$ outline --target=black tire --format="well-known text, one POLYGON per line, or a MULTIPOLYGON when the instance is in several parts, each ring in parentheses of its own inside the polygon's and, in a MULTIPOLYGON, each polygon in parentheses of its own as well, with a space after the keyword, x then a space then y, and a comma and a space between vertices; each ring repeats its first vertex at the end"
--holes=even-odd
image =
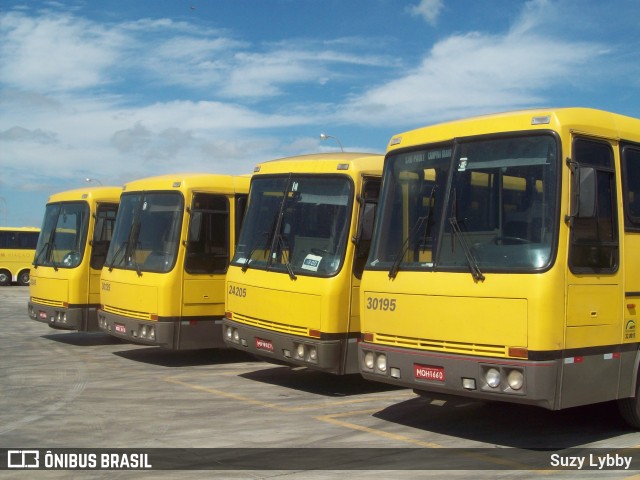
POLYGON ((0 286, 6 286, 11 284, 11 281, 12 277, 10 272, 6 270, 0 270, 0 286))
POLYGON ((619 411, 624 420, 631 426, 637 429, 640 429, 640 398, 639 396, 640 378, 638 378, 636 383, 635 396, 627 398, 619 399, 617 403, 619 411))
POLYGON ((18 274, 17 281, 18 285, 23 286, 28 286, 30 282, 30 271, 28 270, 24 270, 18 274))

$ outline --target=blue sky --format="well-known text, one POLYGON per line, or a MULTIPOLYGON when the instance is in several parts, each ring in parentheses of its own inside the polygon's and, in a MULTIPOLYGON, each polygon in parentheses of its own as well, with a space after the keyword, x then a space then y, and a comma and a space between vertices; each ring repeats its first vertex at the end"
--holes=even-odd
POLYGON ((67 0, 63 2, 0 0, 0 225, 40 225, 48 194, 85 186, 87 176, 109 186, 156 174, 184 171, 248 174, 259 161, 292 155, 337 150, 334 139, 320 140, 319 133, 336 136, 349 151, 383 152, 393 133, 464 116, 533 107, 585 106, 640 117, 640 6, 637 0, 586 1, 570 0, 410 0, 67 0))

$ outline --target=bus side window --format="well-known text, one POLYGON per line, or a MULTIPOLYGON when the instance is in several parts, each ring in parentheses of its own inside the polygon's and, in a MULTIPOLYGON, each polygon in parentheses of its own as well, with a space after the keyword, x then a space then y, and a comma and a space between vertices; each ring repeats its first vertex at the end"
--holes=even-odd
POLYGON ((625 209, 625 227, 627 230, 640 231, 640 146, 635 146, 627 145, 622 147, 622 151, 621 156, 622 160, 624 211, 625 209))
POLYGON ((187 242, 185 269, 189 274, 200 274, 225 273, 229 262, 229 231, 230 225, 229 202, 226 196, 210 194, 196 193, 194 197, 189 229, 189 238, 187 242))
POLYGON ((97 208, 94 232, 92 242, 92 250, 90 264, 91 268, 98 270, 102 269, 107 253, 112 236, 118 207, 115 205, 99 205, 97 208))
POLYGON ((357 233, 354 238, 356 245, 355 257, 353 273, 359 279, 361 278, 368 255, 372 239, 373 229, 375 223, 381 180, 378 178, 365 178, 363 181, 363 191, 358 221, 357 233))
POLYGON ((616 272, 619 262, 619 253, 617 229, 616 193, 613 166, 613 152, 609 144, 604 142, 582 139, 576 139, 573 144, 573 161, 578 165, 573 174, 573 198, 579 198, 576 194, 581 187, 578 182, 583 179, 580 171, 581 167, 593 172, 594 177, 592 182, 595 195, 594 207, 586 215, 582 214, 577 205, 573 206, 571 221, 571 239, 569 257, 569 267, 573 273, 583 273, 616 272))

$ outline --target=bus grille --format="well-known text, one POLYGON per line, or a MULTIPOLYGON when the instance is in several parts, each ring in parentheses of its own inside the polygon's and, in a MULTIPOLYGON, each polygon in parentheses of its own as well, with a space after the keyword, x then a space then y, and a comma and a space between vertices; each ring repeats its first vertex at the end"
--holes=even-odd
POLYGON ((110 313, 126 317, 139 319, 144 320, 152 320, 150 313, 130 310, 115 307, 107 305, 103 306, 104 311, 110 313))
POLYGON ((412 348, 424 350, 473 355, 487 355, 499 357, 507 357, 508 351, 507 346, 466 343, 442 340, 435 340, 405 337, 382 334, 375 334, 375 343, 406 348, 412 348))
POLYGON ((234 321, 255 327, 290 334, 304 336, 308 336, 308 328, 297 326, 263 320, 234 313, 233 316, 234 321))
POLYGON ((34 303, 51 306, 56 307, 64 307, 64 302, 55 300, 51 300, 42 298, 35 297, 31 297, 31 299, 34 303))

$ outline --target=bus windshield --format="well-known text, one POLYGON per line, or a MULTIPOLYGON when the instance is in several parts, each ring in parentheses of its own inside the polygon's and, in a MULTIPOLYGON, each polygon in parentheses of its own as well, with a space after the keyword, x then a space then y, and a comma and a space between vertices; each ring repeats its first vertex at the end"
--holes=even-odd
POLYGON ((133 192, 122 195, 112 239, 109 248, 105 264, 110 270, 117 268, 134 270, 140 275, 144 272, 156 272, 163 273, 171 271, 175 265, 181 231, 184 201, 182 195, 176 192, 133 192))
POLYGON ((447 271, 470 270, 476 280, 482 280, 486 271, 528 271, 546 269, 551 263, 557 212, 558 162, 557 143, 553 135, 539 135, 477 138, 409 152, 390 154, 385 166, 379 221, 366 268, 388 270, 391 278, 401 270, 442 270, 447 271))
POLYGON ((253 178, 248 207, 233 263, 244 268, 254 268, 287 272, 293 279, 297 275, 320 276, 331 276, 339 271, 343 261, 348 237, 353 191, 353 185, 347 177, 329 176, 308 176, 291 174, 286 176, 267 176, 253 178))
POLYGON ((55 268, 75 268, 81 264, 85 248, 89 222, 89 205, 85 202, 66 202, 66 203, 47 204, 42 228, 39 237, 33 264, 35 267, 42 266, 51 266, 55 268))

